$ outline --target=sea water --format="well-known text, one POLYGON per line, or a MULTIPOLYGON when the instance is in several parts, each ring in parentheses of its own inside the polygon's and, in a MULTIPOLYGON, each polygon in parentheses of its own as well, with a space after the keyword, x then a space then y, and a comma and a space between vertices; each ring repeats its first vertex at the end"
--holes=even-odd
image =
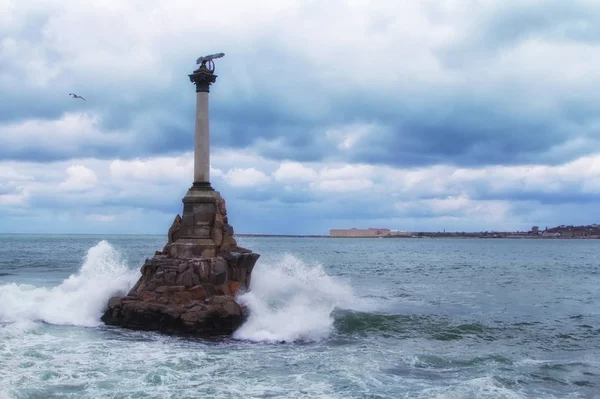
POLYGON ((591 398, 600 397, 600 240, 363 239, 291 238, 240 238, 241 244, 261 254, 252 276, 251 289, 237 298, 251 310, 250 318, 229 338, 210 340, 188 339, 105 326, 99 321, 109 296, 125 293, 137 280, 142 262, 165 244, 164 236, 50 236, 0 235, 0 398, 591 398))

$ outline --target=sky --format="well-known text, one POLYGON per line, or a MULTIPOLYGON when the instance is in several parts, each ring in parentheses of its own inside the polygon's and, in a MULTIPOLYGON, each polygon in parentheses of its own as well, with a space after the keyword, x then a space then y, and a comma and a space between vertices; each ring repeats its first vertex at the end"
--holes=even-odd
POLYGON ((182 207, 181 200, 192 183, 195 90, 187 75, 196 68, 196 57, 224 51, 226 57, 216 60, 217 80, 210 92, 211 185, 227 200, 230 222, 237 233, 286 234, 328 234, 330 228, 381 227, 404 231, 502 231, 600 222, 600 3, 596 0, 390 0, 266 1, 224 0, 0 0, 0 233, 106 233, 165 234, 182 207), (84 96, 87 102, 69 97, 71 92, 84 96))

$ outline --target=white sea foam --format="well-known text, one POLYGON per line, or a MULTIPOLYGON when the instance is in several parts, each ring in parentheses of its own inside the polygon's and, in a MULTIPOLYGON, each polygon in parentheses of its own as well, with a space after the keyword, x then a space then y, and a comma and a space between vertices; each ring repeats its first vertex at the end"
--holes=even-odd
POLYGON ((308 265, 294 256, 286 255, 280 262, 271 264, 260 263, 253 269, 250 291, 238 297, 238 301, 250 309, 250 317, 234 334, 234 338, 253 341, 294 341, 298 340, 313 341, 322 340, 332 331, 333 325, 332 311, 336 308, 354 309, 365 306, 365 303, 355 296, 350 286, 327 275, 320 265, 308 265))
POLYGON ((126 293, 139 277, 139 272, 127 268, 118 251, 105 241, 101 241, 95 246, 89 249, 83 264, 79 271, 66 279, 58 286, 51 288, 38 287, 22 284, 11 284, 0 286, 0 321, 25 325, 32 321, 41 321, 52 324, 86 326, 95 326, 101 324, 100 319, 103 310, 110 296, 126 293))
POLYGON ((429 398, 438 398, 442 399, 457 398, 464 399, 471 398, 475 399, 484 398, 521 399, 525 397, 522 393, 514 391, 502 386, 498 381, 492 377, 481 377, 467 380, 451 386, 439 388, 438 387, 426 389, 420 393, 418 397, 429 398))

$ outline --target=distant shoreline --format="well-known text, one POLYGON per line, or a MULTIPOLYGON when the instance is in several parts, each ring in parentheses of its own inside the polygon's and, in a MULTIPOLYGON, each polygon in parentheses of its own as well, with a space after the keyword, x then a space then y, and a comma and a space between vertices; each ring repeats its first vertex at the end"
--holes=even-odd
MULTIPOLYGON (((344 239, 374 239, 378 238, 393 239, 437 239, 441 238, 464 239, 514 239, 541 240, 591 240, 600 239, 600 237, 579 236, 567 237, 546 237, 530 235, 494 235, 483 235, 475 233, 460 233, 456 234, 448 233, 416 233, 421 235, 401 235, 379 236, 349 237, 333 237, 329 235, 319 235, 313 234, 309 235, 295 234, 234 234, 234 237, 247 238, 321 238, 344 239)), ((107 236, 119 236, 123 237, 144 236, 150 236, 157 237, 164 236, 164 234, 152 233, 50 233, 0 233, 0 236, 49 236, 53 237, 68 236, 86 236, 90 237, 107 236)))
POLYGON ((289 235, 267 234, 235 234, 234 237, 257 238, 321 238, 344 239, 375 239, 379 238, 390 239, 435 239, 442 238, 465 239, 517 239, 540 240, 593 240, 599 238, 581 237, 552 237, 530 236, 499 236, 495 237, 491 236, 469 235, 436 235, 410 236, 376 236, 354 237, 334 237, 327 235, 289 235))

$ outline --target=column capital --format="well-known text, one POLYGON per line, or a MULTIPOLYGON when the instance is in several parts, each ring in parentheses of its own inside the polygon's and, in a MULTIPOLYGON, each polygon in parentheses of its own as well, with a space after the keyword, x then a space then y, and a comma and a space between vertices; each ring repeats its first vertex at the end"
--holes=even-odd
POLYGON ((216 81, 217 75, 214 74, 214 71, 208 68, 203 64, 202 66, 189 75, 190 81, 196 85, 196 92, 209 92, 209 86, 216 81))

